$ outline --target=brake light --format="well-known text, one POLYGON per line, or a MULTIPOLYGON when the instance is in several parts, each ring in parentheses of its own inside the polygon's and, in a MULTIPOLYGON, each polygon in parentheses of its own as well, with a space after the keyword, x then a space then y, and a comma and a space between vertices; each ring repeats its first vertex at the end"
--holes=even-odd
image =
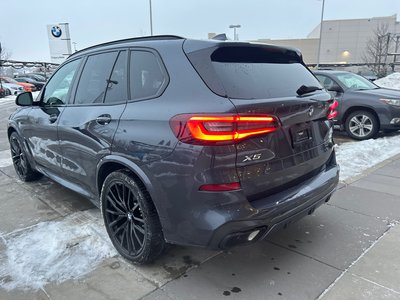
POLYGON ((232 182, 234 183, 216 184, 207 184, 200 186, 199 190, 202 191, 209 191, 213 192, 224 191, 230 191, 237 190, 241 189, 241 186, 239 182, 232 182))
POLYGON ((334 100, 335 101, 331 104, 330 104, 328 112, 328 116, 327 117, 329 120, 334 119, 337 115, 338 114, 337 110, 336 110, 339 104, 338 101, 334 100))
POLYGON ((170 122, 170 125, 177 138, 181 141, 187 143, 212 142, 212 143, 221 142, 235 142, 246 138, 252 136, 269 133, 277 130, 279 125, 277 119, 272 116, 251 116, 229 115, 179 115, 172 118, 170 122))

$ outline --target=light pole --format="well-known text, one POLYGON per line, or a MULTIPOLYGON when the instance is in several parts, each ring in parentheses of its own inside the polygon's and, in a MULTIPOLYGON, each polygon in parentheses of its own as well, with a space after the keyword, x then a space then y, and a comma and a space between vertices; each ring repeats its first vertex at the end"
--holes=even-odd
POLYGON ((229 25, 229 28, 232 29, 233 27, 234 31, 234 40, 238 40, 238 37, 236 31, 237 28, 241 28, 241 25, 229 25))
POLYGON ((152 1, 150 0, 149 1, 150 17, 150 31, 152 37, 153 35, 153 29, 152 14, 152 1))
POLYGON ((324 14, 324 10, 325 0, 322 0, 322 5, 321 18, 320 27, 319 42, 318 49, 317 60, 316 69, 318 69, 319 68, 320 60, 321 45, 322 39, 323 20, 324 14))

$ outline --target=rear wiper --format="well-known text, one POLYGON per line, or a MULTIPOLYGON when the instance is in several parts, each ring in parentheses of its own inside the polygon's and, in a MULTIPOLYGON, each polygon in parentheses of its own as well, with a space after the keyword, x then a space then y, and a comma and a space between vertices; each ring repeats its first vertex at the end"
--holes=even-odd
POLYGON ((296 92, 299 96, 316 91, 317 90, 322 90, 322 88, 321 87, 313 86, 308 86, 302 85, 296 92))

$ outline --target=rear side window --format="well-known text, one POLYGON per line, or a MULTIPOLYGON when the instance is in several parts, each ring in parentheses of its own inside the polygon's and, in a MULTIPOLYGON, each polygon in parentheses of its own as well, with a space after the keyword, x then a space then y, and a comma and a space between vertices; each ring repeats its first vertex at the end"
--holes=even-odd
POLYGON ((168 79, 162 66, 154 53, 147 51, 142 51, 137 50, 131 51, 130 58, 130 85, 131 99, 136 100, 157 97, 163 91, 168 79))
POLYGON ((87 60, 81 75, 77 89, 75 97, 75 104, 96 104, 103 103, 104 98, 106 90, 109 80, 111 72, 118 54, 118 52, 106 52, 108 53, 103 53, 89 56, 87 60))
POLYGON ((298 96, 296 92, 302 85, 321 87, 320 83, 302 63, 301 59, 296 52, 279 48, 272 48, 248 46, 233 46, 229 47, 222 47, 215 50, 208 59, 211 61, 211 66, 206 73, 198 72, 208 86, 214 93, 236 99, 256 99, 277 98, 298 96), (211 81, 218 80, 223 90, 223 95, 219 89, 213 89, 218 86, 211 81), (212 68, 213 72, 209 71, 212 68))

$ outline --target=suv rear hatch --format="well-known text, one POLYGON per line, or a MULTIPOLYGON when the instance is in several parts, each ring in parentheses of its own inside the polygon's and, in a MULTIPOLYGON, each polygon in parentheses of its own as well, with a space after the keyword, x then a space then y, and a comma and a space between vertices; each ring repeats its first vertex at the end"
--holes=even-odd
POLYGON ((319 82, 305 66, 299 52, 294 49, 265 45, 226 42, 217 44, 191 45, 190 41, 185 41, 184 49, 190 61, 208 87, 215 93, 229 99, 234 105, 239 116, 271 116, 277 118, 279 124, 276 131, 251 137, 236 143, 236 166, 242 189, 250 201, 263 198, 298 184, 317 174, 324 168, 332 153, 332 123, 327 119, 333 99, 322 88, 319 82))

